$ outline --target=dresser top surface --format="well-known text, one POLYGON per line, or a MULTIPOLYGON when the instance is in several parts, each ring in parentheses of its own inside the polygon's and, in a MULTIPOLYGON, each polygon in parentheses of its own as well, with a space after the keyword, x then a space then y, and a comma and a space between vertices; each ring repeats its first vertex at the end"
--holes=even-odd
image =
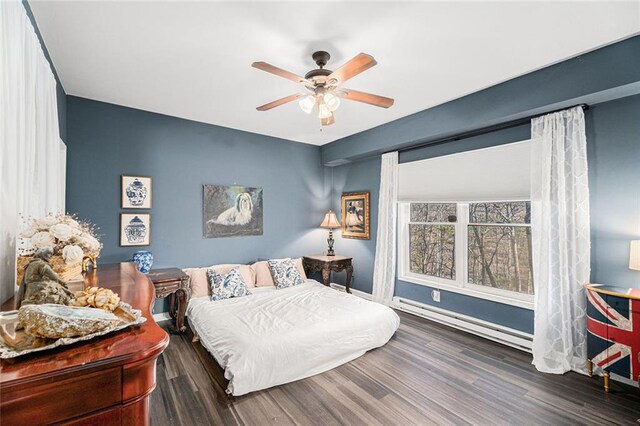
POLYGON ((172 267, 174 268, 153 269, 147 274, 146 274, 154 283, 158 283, 168 281, 179 280, 188 278, 188 275, 182 270, 178 268, 172 267))
POLYGON ((608 285, 602 284, 593 284, 589 283, 584 285, 585 288, 599 293, 620 297, 638 300, 640 300, 640 288, 625 287, 608 285))
POLYGON ((304 258, 325 262, 340 261, 346 260, 350 260, 353 258, 344 256, 336 255, 332 256, 322 255, 307 255, 309 256, 304 256, 304 258))
POLYGON ((140 309, 147 320, 143 325, 131 327, 83 342, 46 351, 29 354, 24 356, 0 361, 0 389, 11 384, 16 384, 71 371, 112 364, 123 364, 146 358, 163 350, 168 345, 168 334, 154 322, 150 310, 151 304, 155 297, 155 288, 146 276, 137 271, 133 263, 119 263, 121 264, 100 265, 97 272, 85 274, 85 286, 94 286, 108 288, 119 294, 120 298, 134 308, 140 309))

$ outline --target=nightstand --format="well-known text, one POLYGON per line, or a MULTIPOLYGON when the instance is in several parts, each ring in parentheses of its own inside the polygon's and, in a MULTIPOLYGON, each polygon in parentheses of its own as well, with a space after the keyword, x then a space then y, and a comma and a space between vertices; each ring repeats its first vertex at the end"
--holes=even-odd
POLYGON ((302 260, 304 269, 307 276, 313 272, 322 272, 323 282, 325 286, 330 286, 330 273, 346 271, 345 291, 350 294, 350 284, 353 272, 352 259, 351 257, 339 256, 314 255, 310 256, 304 256, 302 260))
POLYGON ((185 272, 178 268, 167 268, 163 269, 157 269, 150 271, 147 275, 153 283, 155 287, 155 297, 160 298, 169 297, 169 314, 175 320, 176 326, 179 332, 184 332, 186 329, 184 322, 187 304, 191 293, 189 276, 185 272))

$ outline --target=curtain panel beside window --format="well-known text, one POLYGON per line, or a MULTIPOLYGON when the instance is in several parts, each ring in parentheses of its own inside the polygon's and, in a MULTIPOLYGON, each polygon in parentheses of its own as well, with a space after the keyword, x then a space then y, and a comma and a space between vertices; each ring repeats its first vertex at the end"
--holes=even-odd
POLYGON ((66 148, 59 135, 55 78, 22 3, 18 0, 0 0, 0 201, 0 304, 14 296, 15 284, 16 240, 21 221, 19 216, 43 216, 50 212, 54 213, 64 211, 66 154, 66 148))

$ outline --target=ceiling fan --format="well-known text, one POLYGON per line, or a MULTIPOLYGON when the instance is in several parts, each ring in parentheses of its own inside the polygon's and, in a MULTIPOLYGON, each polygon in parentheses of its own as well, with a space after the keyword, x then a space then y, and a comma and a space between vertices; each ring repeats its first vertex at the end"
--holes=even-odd
POLYGON ((317 51, 311 55, 318 68, 310 71, 303 77, 264 62, 252 62, 252 67, 271 73, 303 85, 309 92, 294 94, 255 108, 259 111, 266 111, 278 106, 297 100, 302 110, 310 114, 316 106, 322 126, 332 125, 335 121, 333 112, 340 106, 341 98, 385 108, 389 108, 394 103, 393 99, 364 92, 348 89, 340 86, 347 81, 377 64, 372 56, 364 53, 360 53, 335 71, 328 70, 324 68, 330 58, 330 54, 324 51, 317 51))

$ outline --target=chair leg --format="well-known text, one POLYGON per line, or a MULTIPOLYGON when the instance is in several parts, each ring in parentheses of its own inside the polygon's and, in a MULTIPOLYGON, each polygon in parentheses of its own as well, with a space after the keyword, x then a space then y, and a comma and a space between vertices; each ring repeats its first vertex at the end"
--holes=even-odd
POLYGON ((587 360, 587 370, 589 377, 592 377, 593 373, 593 364, 591 360, 587 360))
POLYGON ((604 388, 605 392, 609 392, 609 373, 608 371, 604 371, 604 388))

